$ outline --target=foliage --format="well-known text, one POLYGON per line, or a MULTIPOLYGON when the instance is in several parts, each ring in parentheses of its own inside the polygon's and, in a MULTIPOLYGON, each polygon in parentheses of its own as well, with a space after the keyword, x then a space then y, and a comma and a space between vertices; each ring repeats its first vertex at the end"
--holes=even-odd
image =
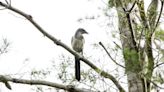
POLYGON ((134 72, 138 72, 138 74, 141 70, 141 65, 139 61, 138 53, 134 50, 128 49, 130 48, 125 48, 124 51, 124 55, 126 67, 126 71, 130 71, 129 70, 134 72))
POLYGON ((155 32, 155 39, 159 40, 164 41, 164 30, 160 29, 156 31, 155 32))

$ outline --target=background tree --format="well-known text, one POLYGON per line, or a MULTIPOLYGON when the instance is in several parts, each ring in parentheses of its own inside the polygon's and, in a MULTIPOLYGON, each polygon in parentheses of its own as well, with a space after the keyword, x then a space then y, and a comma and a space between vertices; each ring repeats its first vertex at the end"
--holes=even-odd
MULTIPOLYGON (((103 48, 111 60, 123 70, 125 69, 125 73, 127 77, 128 88, 129 92, 149 92, 153 89, 158 89, 163 87, 158 86, 158 83, 163 84, 163 77, 162 69, 160 69, 161 65, 163 64, 162 59, 163 61, 163 50, 159 44, 163 44, 163 36, 164 32, 159 27, 157 30, 162 13, 163 5, 163 1, 152 0, 147 10, 145 10, 144 4, 144 0, 109 0, 108 4, 110 8, 113 7, 116 9, 118 18, 118 27, 121 43, 120 47, 115 41, 114 43, 117 49, 116 51, 122 51, 124 60, 125 66, 119 63, 116 59, 112 58, 111 53, 109 53, 107 49, 101 41, 99 44, 94 44, 103 48), (158 5, 160 5, 160 11, 158 14, 158 5)), ((124 89, 123 84, 121 84, 117 75, 113 75, 108 71, 101 69, 90 61, 86 58, 80 55, 75 52, 65 44, 48 33, 36 22, 34 20, 32 16, 27 14, 20 10, 15 8, 6 0, 6 3, 0 2, 0 5, 6 8, 23 16, 33 24, 42 34, 48 38, 57 45, 64 48, 72 54, 77 57, 78 57, 88 65, 86 66, 90 66, 89 70, 83 72, 83 76, 85 80, 80 83, 86 85, 89 83, 94 84, 98 81, 96 80, 98 75, 104 77, 99 79, 104 83, 108 82, 108 79, 113 82, 119 92, 125 92, 126 89, 124 89), (98 73, 94 73, 94 71, 97 72, 98 73)), ((7 82, 21 83, 25 84, 36 85, 45 85, 57 88, 66 90, 72 92, 88 92, 101 90, 93 87, 97 85, 92 85, 91 88, 79 88, 71 85, 77 82, 74 80, 68 80, 73 79, 71 75, 71 78, 67 76, 70 75, 67 71, 68 65, 71 65, 69 56, 67 59, 66 55, 62 55, 62 59, 66 60, 69 63, 61 63, 61 68, 62 73, 59 73, 59 76, 65 84, 69 83, 70 85, 64 85, 57 83, 50 82, 42 80, 30 80, 20 79, 9 77, 2 75, 0 77, 0 81, 4 83, 10 89, 12 89, 8 86, 7 82)), ((38 79, 39 75, 46 75, 49 73, 42 71, 32 71, 31 74, 38 79)), ((86 17, 86 19, 95 19, 95 17, 86 17)), ((110 91, 107 89, 103 91, 110 91)), ((40 87, 37 88, 41 91, 40 87)))
POLYGON ((155 77, 153 77, 155 63, 156 61, 154 57, 153 52, 155 53, 153 49, 153 41, 156 41, 154 34, 156 34, 156 31, 159 24, 159 20, 160 20, 163 8, 163 1, 161 0, 151 0, 151 2, 148 7, 146 11, 145 8, 145 4, 144 0, 119 0, 114 2, 111 0, 109 0, 109 5, 113 7, 116 7, 117 12, 119 21, 119 28, 121 41, 123 49, 123 52, 125 63, 128 85, 129 92, 150 92, 151 90, 151 84, 152 84, 155 77), (158 5, 160 5, 160 11, 158 14, 158 5))

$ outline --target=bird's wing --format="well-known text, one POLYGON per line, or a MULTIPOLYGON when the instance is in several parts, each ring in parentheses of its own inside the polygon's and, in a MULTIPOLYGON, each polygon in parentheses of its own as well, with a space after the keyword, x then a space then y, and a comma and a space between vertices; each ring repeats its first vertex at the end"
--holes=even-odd
POLYGON ((78 52, 82 52, 83 48, 84 40, 83 39, 79 39, 75 37, 73 37, 71 43, 73 49, 78 52))

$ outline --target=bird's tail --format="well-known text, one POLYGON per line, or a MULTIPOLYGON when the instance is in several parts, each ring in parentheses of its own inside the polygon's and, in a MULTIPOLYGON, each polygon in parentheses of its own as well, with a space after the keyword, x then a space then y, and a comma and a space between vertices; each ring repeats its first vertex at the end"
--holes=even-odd
POLYGON ((80 81, 80 59, 75 57, 75 76, 78 81, 80 81))

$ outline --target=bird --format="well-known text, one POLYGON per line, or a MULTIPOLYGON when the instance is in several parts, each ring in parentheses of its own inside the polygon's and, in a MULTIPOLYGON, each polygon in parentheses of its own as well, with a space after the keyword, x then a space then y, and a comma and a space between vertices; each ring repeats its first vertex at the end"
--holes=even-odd
MULTIPOLYGON (((71 43, 73 50, 74 50, 78 53, 82 55, 83 55, 83 49, 85 41, 83 35, 84 34, 88 34, 88 33, 85 29, 81 28, 78 28, 73 37, 72 38, 71 43)), ((80 59, 79 58, 75 56, 75 77, 79 82, 80 80, 80 59)))

